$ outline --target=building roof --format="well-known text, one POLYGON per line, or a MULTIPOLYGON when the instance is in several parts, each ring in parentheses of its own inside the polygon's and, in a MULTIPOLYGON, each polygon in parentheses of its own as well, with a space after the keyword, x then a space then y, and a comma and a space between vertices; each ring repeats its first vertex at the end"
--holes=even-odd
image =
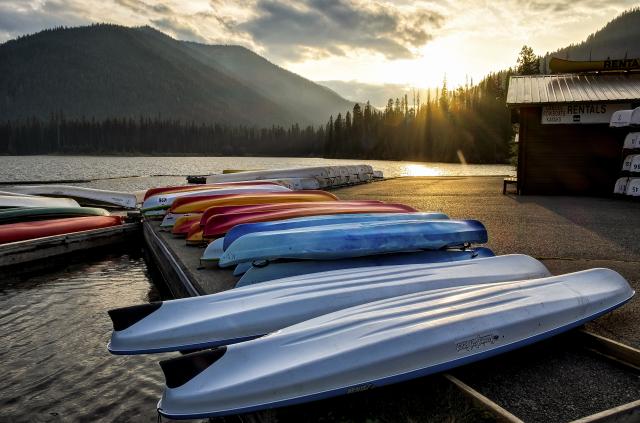
POLYGON ((541 105, 557 103, 596 102, 610 102, 640 100, 640 75, 636 74, 560 74, 556 75, 543 75, 511 76, 507 97, 507 105, 511 107, 530 105, 541 105))

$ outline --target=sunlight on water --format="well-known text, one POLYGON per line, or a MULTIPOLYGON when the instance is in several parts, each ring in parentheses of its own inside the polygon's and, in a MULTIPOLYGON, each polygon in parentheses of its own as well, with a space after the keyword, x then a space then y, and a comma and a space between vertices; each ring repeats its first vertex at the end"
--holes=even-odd
POLYGON ((418 164, 409 164, 404 166, 401 172, 401 176, 439 176, 443 175, 442 170, 429 166, 418 164))

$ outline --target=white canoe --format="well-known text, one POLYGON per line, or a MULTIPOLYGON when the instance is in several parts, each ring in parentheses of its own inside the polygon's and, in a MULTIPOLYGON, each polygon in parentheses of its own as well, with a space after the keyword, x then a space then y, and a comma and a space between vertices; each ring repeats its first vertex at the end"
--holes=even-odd
POLYGON ((637 197, 635 196, 640 196, 640 178, 630 178, 628 184, 627 183, 626 195, 637 197))
POLYGON ((142 206, 142 211, 144 212, 161 210, 163 215, 165 210, 169 208, 175 199, 179 198, 212 195, 241 194, 246 193, 271 192, 276 192, 291 191, 290 189, 281 185, 274 184, 272 185, 264 184, 262 185, 254 185, 219 188, 211 188, 194 191, 186 191, 170 193, 165 193, 149 196, 144 202, 142 206))
POLYGON ((207 176, 206 183, 243 181, 286 178, 314 178, 327 180, 328 179, 347 175, 360 175, 364 178, 366 174, 373 174, 373 169, 368 165, 347 165, 345 166, 324 166, 308 167, 279 169, 252 171, 243 172, 228 174, 219 174, 207 176))
POLYGON ((82 187, 66 185, 55 185, 28 185, 7 187, 8 190, 16 193, 32 195, 43 195, 53 197, 73 198, 81 204, 88 205, 115 206, 125 208, 135 208, 137 203, 136 194, 124 192, 104 190, 82 187))
POLYGON ((302 322, 261 338, 160 362, 166 381, 166 388, 158 407, 160 414, 172 418, 191 418, 239 413, 310 401, 365 390, 446 370, 521 347, 569 330, 612 310, 629 300, 635 294, 622 276, 609 269, 595 269, 549 278, 442 289, 405 295, 352 307, 302 322))
POLYGON ((640 149, 640 132, 632 132, 626 135, 624 142, 623 147, 625 149, 640 149))
POLYGON ((108 350, 115 354, 132 354, 194 349, 228 344, 263 335, 311 318, 356 305, 400 295, 457 286, 550 276, 548 270, 537 260, 522 254, 443 264, 411 265, 362 268, 320 273, 278 280, 203 296, 124 308, 108 311, 115 326, 108 350))
POLYGON ((640 154, 633 154, 635 155, 630 155, 626 156, 623 162, 622 171, 633 172, 640 172, 640 154))
POLYGON ((244 274, 237 284, 235 288, 278 279, 306 275, 322 272, 351 269, 365 267, 417 264, 440 263, 493 257, 494 253, 489 248, 478 248, 466 250, 449 250, 421 251, 392 254, 385 254, 373 256, 334 260, 313 260, 265 263, 264 264, 240 263, 234 271, 234 277, 244 274))
POLYGON ((618 179, 617 180, 614 187, 614 194, 619 194, 623 195, 626 194, 627 190, 627 186, 630 178, 626 177, 622 177, 618 179))
POLYGON ((634 110, 618 110, 620 111, 615 111, 612 115, 610 119, 610 127, 623 127, 630 126, 632 121, 632 115, 634 110))
POLYGON ((12 195, 0 195, 0 208, 15 207, 79 207, 80 205, 75 200, 67 198, 56 198, 36 196, 12 195))

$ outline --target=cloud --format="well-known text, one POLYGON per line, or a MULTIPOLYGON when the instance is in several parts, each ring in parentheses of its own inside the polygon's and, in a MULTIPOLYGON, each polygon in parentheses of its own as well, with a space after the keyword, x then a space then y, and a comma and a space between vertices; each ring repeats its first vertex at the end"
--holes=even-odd
POLYGON ((282 58, 295 61, 306 57, 319 58, 335 55, 346 55, 355 50, 363 50, 370 53, 379 53, 389 59, 410 58, 415 56, 415 50, 423 45, 433 37, 431 31, 440 27, 444 19, 441 14, 429 10, 401 9, 388 4, 368 3, 356 3, 346 0, 299 0, 283 3, 270 0, 260 0, 255 4, 254 17, 238 25, 238 29, 246 32, 269 52, 282 58))
POLYGON ((0 5, 0 37, 0 41, 28 33, 36 32, 43 29, 61 26, 76 26, 86 24, 90 22, 84 17, 81 9, 78 9, 74 3, 62 0, 47 1, 42 6, 38 2, 5 0, 0 5))

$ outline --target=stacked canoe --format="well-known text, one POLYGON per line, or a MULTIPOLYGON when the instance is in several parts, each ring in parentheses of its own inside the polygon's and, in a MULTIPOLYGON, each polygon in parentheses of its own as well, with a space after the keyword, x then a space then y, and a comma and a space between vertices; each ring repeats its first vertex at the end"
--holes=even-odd
MULTIPOLYGON (((267 184, 242 173, 227 174, 225 180, 212 179, 203 187, 152 189, 142 208, 147 218, 162 219, 160 226, 193 245, 202 245, 201 261, 209 266, 227 269, 240 277, 234 289, 198 297, 131 306, 108 311, 114 328, 108 348, 113 354, 140 354, 181 351, 186 354, 159 362, 167 384, 157 410, 163 415, 178 419, 226 415, 288 405, 355 392, 435 373, 530 344, 583 324, 624 304, 635 294, 623 277, 609 269, 595 269, 553 277, 541 262, 521 254, 495 256, 491 250, 479 245, 488 242, 487 230, 480 221, 450 219, 444 212, 420 212, 406 205, 376 201, 343 201, 331 193, 285 186, 273 181, 306 175, 298 170, 270 173, 267 184)), ((313 169, 312 173, 328 176, 329 170, 313 169)))
POLYGON ((92 205, 99 205, 114 208, 136 208, 136 198, 133 194, 62 185, 26 185, 5 187, 0 194, 0 245, 9 243, 110 227, 122 224, 122 217, 113 215, 103 208, 93 207, 86 207, 92 205))

